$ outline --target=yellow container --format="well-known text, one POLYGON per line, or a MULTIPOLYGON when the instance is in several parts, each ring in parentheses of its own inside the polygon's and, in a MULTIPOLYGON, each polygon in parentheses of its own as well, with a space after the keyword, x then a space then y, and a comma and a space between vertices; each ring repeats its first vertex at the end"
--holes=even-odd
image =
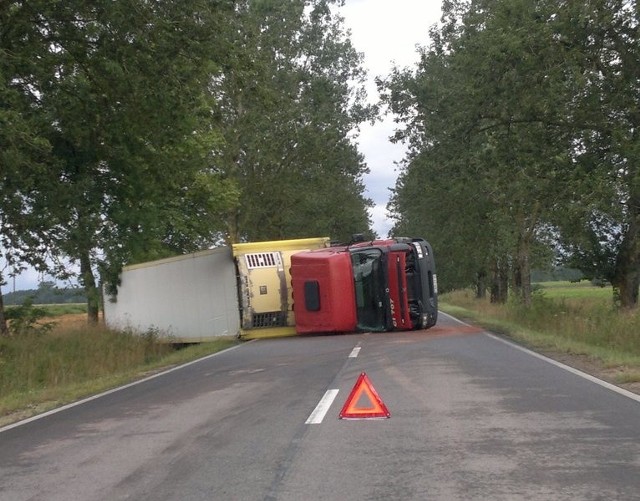
POLYGON ((291 255, 301 251, 325 248, 330 245, 329 237, 232 244, 232 253, 237 267, 241 325, 241 336, 246 338, 261 337, 278 337, 295 334, 295 317, 293 309, 293 300, 290 271, 291 265, 291 255))

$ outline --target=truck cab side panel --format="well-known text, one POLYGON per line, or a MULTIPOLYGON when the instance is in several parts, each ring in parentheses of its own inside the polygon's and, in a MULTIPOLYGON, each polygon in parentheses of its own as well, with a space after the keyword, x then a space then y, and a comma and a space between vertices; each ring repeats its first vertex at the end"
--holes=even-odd
POLYGON ((330 248, 322 251, 296 253, 291 258, 291 268, 292 284, 294 292, 294 309, 297 333, 332 332, 352 332, 356 330, 357 323, 354 299, 355 291, 350 257, 348 253, 339 253, 330 248))

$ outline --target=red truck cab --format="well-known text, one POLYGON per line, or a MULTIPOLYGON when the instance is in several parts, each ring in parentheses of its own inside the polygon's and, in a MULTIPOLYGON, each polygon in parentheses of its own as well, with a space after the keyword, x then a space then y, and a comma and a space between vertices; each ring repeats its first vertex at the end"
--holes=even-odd
POLYGON ((377 240, 298 253, 291 256, 291 271, 296 331, 300 333, 345 332, 366 331, 370 332, 429 328, 437 322, 437 281, 432 248, 423 238, 395 238, 384 240, 377 240))

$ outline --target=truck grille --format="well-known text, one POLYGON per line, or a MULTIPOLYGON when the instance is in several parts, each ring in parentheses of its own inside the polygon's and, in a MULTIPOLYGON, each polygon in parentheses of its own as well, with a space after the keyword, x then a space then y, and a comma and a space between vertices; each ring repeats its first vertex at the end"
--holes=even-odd
POLYGON ((255 328, 280 327, 286 326, 287 319, 287 315, 279 311, 277 312, 255 313, 254 312, 252 320, 252 327, 255 328))
POLYGON ((245 255, 246 264, 248 269, 264 268, 275 267, 281 267, 282 265, 281 257, 279 252, 263 252, 261 253, 253 253, 245 255))

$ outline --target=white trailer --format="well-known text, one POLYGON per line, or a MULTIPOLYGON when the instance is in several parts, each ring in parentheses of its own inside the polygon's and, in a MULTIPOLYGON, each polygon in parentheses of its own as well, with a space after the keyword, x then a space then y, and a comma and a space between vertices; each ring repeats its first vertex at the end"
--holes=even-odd
POLYGON ((238 336, 240 332, 236 271, 230 247, 224 247, 191 254, 130 266, 123 268, 117 296, 113 297, 106 295, 104 301, 104 315, 106 325, 111 328, 132 330, 139 333, 154 331, 161 339, 173 342, 200 342, 214 339, 221 336, 238 336))
POLYGON ((291 289, 290 258, 295 252, 326 247, 330 244, 328 237, 237 244, 167 259, 124 267, 116 296, 105 295, 104 306, 105 323, 108 327, 120 330, 130 330, 138 333, 153 332, 163 341, 179 343, 202 342, 224 336, 236 336, 245 338, 295 335, 295 321, 291 289))

